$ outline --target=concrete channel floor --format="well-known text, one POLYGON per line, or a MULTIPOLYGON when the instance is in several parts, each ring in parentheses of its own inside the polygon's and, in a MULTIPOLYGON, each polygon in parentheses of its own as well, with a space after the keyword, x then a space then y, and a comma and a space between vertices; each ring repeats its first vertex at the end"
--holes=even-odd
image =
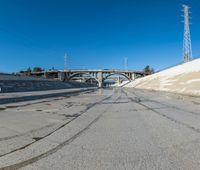
POLYGON ((58 170, 72 169, 99 170, 121 169, 162 170, 172 169, 198 170, 200 166, 200 98, 168 93, 131 89, 120 89, 101 89, 91 92, 80 93, 79 95, 68 97, 64 96, 48 99, 18 103, 18 107, 11 106, 4 110, 0 111, 1 122, 0 137, 0 169, 9 170, 15 169, 32 170, 43 170, 47 169, 58 170))

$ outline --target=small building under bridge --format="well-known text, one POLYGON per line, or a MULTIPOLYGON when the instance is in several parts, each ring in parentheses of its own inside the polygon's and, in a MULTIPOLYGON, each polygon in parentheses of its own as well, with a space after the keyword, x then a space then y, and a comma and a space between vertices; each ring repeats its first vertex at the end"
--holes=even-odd
POLYGON ((131 81, 135 80, 137 78, 145 76, 145 73, 141 71, 131 71, 113 70, 62 70, 57 71, 57 70, 55 71, 50 71, 36 72, 32 72, 28 75, 33 76, 35 76, 48 78, 57 79, 61 81, 67 81, 74 80, 78 81, 79 80, 84 80, 85 82, 89 82, 95 81, 98 85, 99 87, 103 87, 104 81, 110 77, 114 75, 119 75, 124 77, 131 81))

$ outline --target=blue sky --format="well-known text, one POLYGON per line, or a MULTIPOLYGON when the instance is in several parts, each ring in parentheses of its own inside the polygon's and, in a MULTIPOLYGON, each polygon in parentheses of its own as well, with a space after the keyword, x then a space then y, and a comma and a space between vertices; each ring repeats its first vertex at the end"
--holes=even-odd
POLYGON ((48 69, 52 67, 59 69, 63 69, 64 57, 65 51, 69 57, 69 67, 72 69, 80 69, 85 68, 96 69, 123 69, 123 61, 126 56, 128 59, 129 70, 139 70, 143 69, 145 65, 149 64, 157 70, 173 65, 182 61, 182 53, 183 25, 181 15, 181 5, 185 3, 191 6, 192 14, 192 21, 191 30, 193 50, 193 54, 195 58, 200 56, 200 2, 197 0, 190 1, 174 0, 94 0, 0 0, 0 71, 7 72, 13 72, 29 67, 39 66, 48 69))

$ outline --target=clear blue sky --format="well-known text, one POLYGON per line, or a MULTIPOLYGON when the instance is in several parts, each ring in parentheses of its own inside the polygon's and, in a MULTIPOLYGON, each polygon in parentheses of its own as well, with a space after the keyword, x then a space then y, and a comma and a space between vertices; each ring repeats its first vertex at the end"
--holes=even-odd
POLYGON ((199 0, 184 1, 180 0, 0 0, 0 71, 7 72, 14 72, 28 67, 39 66, 47 69, 52 67, 63 69, 64 55, 65 51, 69 57, 69 67, 73 69, 92 68, 90 69, 100 68, 109 69, 107 68, 119 69, 123 69, 123 63, 124 57, 128 57, 129 66, 128 68, 132 70, 139 70, 143 69, 145 65, 149 64, 157 70, 173 65, 182 61, 182 53, 183 25, 181 15, 181 4, 185 3, 191 6, 192 14, 192 22, 191 29, 194 57, 200 56, 200 4, 199 0))

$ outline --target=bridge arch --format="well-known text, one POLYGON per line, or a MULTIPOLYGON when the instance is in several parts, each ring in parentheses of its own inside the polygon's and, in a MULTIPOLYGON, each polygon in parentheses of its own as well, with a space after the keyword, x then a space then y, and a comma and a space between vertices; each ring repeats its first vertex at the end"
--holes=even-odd
POLYGON ((133 80, 125 74, 116 72, 117 73, 112 73, 106 76, 104 79, 105 80, 114 75, 120 75, 126 78, 130 81, 133 80))
POLYGON ((88 73, 76 72, 78 73, 75 73, 71 75, 70 76, 65 78, 64 81, 68 81, 75 77, 76 76, 86 75, 91 78, 97 81, 98 84, 100 84, 99 79, 98 81, 98 77, 97 79, 96 77, 91 75, 88 71, 88 73))

